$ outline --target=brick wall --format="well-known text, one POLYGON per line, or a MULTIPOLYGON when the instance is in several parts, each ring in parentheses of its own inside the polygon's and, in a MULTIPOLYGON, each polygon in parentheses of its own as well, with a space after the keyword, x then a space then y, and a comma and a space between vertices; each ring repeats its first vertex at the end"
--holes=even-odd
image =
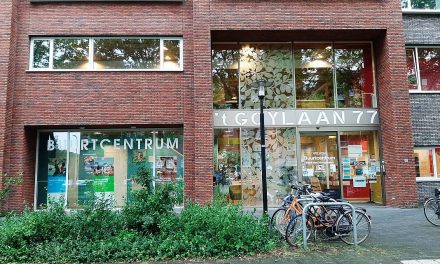
POLYGON ((405 39, 405 43, 408 45, 427 44, 425 45, 440 44, 440 16, 437 14, 405 14, 403 16, 405 39))
POLYGON ((436 188, 440 188, 440 182, 438 181, 420 181, 422 182, 417 182, 418 204, 422 204, 429 198, 434 196, 434 192, 436 188))
MULTIPOLYGON (((10 166, 9 161, 10 143, 12 138, 10 133, 13 123, 13 117, 12 108, 14 100, 13 93, 16 78, 15 74, 16 56, 16 51, 15 47, 17 39, 17 24, 18 0, 6 0, 0 2, 0 17, 2 18, 0 21, 0 100, 0 181, 0 189, 3 184, 3 175, 8 174, 13 177, 13 171, 9 170, 10 166)), ((16 194, 21 195, 21 191, 17 191, 16 194)))
POLYGON ((414 139, 414 146, 440 146, 440 94, 411 94, 410 96, 412 116, 412 123, 414 139))
MULTIPOLYGON (((425 147, 440 146, 440 94, 410 94, 410 98, 412 119, 412 123, 414 142, 414 146, 419 147, 425 147)), ((403 16, 405 39, 406 45, 440 45, 440 17, 436 14, 405 14, 403 16)), ((440 182, 436 181, 424 181, 422 182, 417 182, 417 192, 419 204, 423 203, 425 199, 432 196, 435 188, 440 188, 440 182)))
MULTIPOLYGON (((6 62, 7 67, 13 68, 8 76, 0 69, 1 92, 6 90, 3 80, 11 80, 11 93, 8 100, 1 94, 0 99, 9 104, 11 109, 10 128, 0 127, 1 132, 11 136, 10 144, 6 148, 0 140, 0 154, 9 149, 11 159, 7 159, 1 167, 24 172, 25 183, 19 193, 11 199, 9 206, 20 208, 23 200, 33 202, 36 128, 41 127, 51 128, 106 127, 128 127, 132 125, 150 127, 161 125, 184 126, 184 144, 186 197, 202 203, 212 199, 212 146, 213 142, 212 117, 211 72, 210 43, 214 36, 219 40, 233 40, 239 37, 250 40, 262 37, 268 40, 365 40, 374 42, 375 48, 384 159, 387 163, 386 192, 386 204, 393 206, 404 206, 416 202, 414 165, 403 161, 412 155, 412 137, 410 132, 408 93, 402 93, 405 88, 405 66, 401 11, 398 1, 356 1, 342 0, 304 1, 300 0, 278 1, 187 0, 182 3, 73 3, 31 4, 26 0, 16 0, 17 7, 12 9, 11 0, 1 1, 0 14, 17 11, 17 40, 14 45, 8 44, 6 48, 13 47, 14 63, 6 62), (29 36, 69 36, 73 35, 94 36, 143 35, 184 36, 184 72, 27 72, 29 55, 29 36), (228 39, 222 39, 223 32, 239 32, 228 39), (270 32, 263 36, 262 31, 270 32)), ((2 33, 14 32, 13 28, 1 27, 2 33)), ((0 50, 7 43, 1 37, 0 50)))

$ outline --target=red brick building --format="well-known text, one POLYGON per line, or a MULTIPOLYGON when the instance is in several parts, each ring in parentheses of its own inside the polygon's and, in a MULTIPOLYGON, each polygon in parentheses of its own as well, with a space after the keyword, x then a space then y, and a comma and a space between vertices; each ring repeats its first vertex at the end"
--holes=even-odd
MULTIPOLYGON (((175 1, 109 1, 3 0, 0 4, 0 68, 1 108, 0 171, 10 174, 24 172, 24 182, 7 202, 8 209, 23 208, 23 202, 43 204, 49 198, 65 197, 70 205, 88 197, 87 191, 113 194, 121 204, 131 186, 130 177, 144 163, 156 179, 156 184, 169 180, 183 183, 185 196, 197 202, 207 202, 213 198, 213 176, 219 168, 219 160, 227 159, 218 152, 225 136, 216 136, 215 129, 227 130, 225 125, 216 127, 215 114, 238 114, 233 110, 213 107, 213 58, 216 50, 233 52, 241 66, 237 69, 238 91, 241 103, 248 83, 244 69, 245 49, 249 47, 253 55, 281 49, 288 58, 284 68, 293 98, 292 105, 272 106, 273 110, 302 110, 318 118, 307 122, 274 121, 273 132, 281 122, 282 134, 290 126, 296 136, 292 143, 291 166, 295 180, 318 178, 322 189, 335 189, 346 198, 345 188, 364 188, 362 179, 382 185, 364 191, 375 191, 378 201, 390 206, 412 206, 417 202, 409 101, 405 78, 405 59, 401 9, 398 1, 225 1, 221 0, 175 1), (344 99, 339 81, 338 51, 353 50, 350 43, 356 43, 356 50, 362 50, 361 69, 349 70, 363 76, 357 85, 369 84, 371 88, 347 88, 347 99, 358 91, 363 101, 360 105, 343 105, 344 99), (294 66, 310 50, 329 50, 327 72, 321 74, 319 66, 294 66), (331 79, 327 93, 316 92, 318 86, 310 87, 310 81, 295 82, 301 74, 322 79, 325 74, 331 79), (337 121, 345 118, 342 109, 352 109, 357 115, 349 128, 339 130, 337 121), (335 149, 331 156, 320 147, 303 152, 307 140, 327 143, 326 149, 335 149), (362 114, 373 114, 376 109, 378 118, 364 123, 358 120, 362 114), (312 97, 331 102, 326 105, 309 104, 312 97), (316 91, 300 99, 300 85, 307 85, 301 89, 316 91), (305 165, 304 160, 326 160, 324 167, 316 163, 305 165), (365 140, 362 133, 355 137, 353 132, 370 131, 365 140), (268 43, 273 46, 259 47, 260 43, 268 43), (362 181, 356 187, 354 176, 362 181), (324 109, 334 112, 312 112, 324 109)), ((234 170, 236 179, 228 179, 229 188, 239 180, 241 194, 260 195, 254 178, 246 177, 244 168, 258 163, 244 164, 244 128, 234 124, 233 129, 236 147, 240 148, 239 163, 234 170)), ((252 108, 242 104, 237 109, 252 108)), ((303 114, 286 111, 286 115, 303 114)), ((230 178, 221 171, 223 179, 230 178)))

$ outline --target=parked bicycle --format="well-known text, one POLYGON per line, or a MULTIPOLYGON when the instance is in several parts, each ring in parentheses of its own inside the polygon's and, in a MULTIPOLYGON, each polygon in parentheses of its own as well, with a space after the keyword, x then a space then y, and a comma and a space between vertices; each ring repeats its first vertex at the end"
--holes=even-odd
POLYGON ((302 210, 303 206, 302 202, 300 201, 301 197, 305 198, 310 197, 312 190, 310 185, 307 184, 302 186, 298 185, 291 185, 292 190, 290 194, 284 198, 281 205, 279 209, 276 210, 272 216, 271 221, 271 226, 280 233, 281 236, 285 236, 286 229, 288 225, 291 221, 294 218, 298 215, 302 214, 302 210))
POLYGON ((327 197, 323 196, 320 200, 326 205, 312 206, 307 212, 303 212, 306 214, 306 238, 303 238, 303 224, 302 215, 297 215, 289 224, 286 229, 286 233, 285 237, 287 242, 292 246, 297 246, 303 243, 303 239, 308 239, 313 233, 316 240, 317 235, 326 240, 340 239, 347 244, 353 244, 353 221, 356 225, 357 231, 357 243, 359 244, 365 241, 369 236, 371 229, 371 218, 366 214, 366 210, 362 208, 357 208, 355 218, 354 220, 351 209, 341 205, 334 205, 327 197))
MULTIPOLYGON (((303 242, 302 224, 303 205, 309 202, 323 202, 327 204, 321 206, 313 206, 306 212, 306 222, 307 226, 306 239, 308 239, 313 233, 315 238, 319 235, 325 239, 339 239, 348 244, 353 244, 353 219, 351 209, 344 206, 332 204, 337 201, 321 193, 313 193, 311 185, 307 184, 302 186, 297 185, 293 186, 291 194, 285 197, 280 208, 275 211, 271 219, 271 223, 272 227, 285 237, 288 243, 294 247, 303 242)), ((361 208, 356 208, 356 226, 358 230, 358 244, 364 242, 369 235, 371 228, 371 218, 366 214, 366 210, 361 208)))
POLYGON ((440 188, 434 190, 434 197, 429 198, 424 204, 424 213, 427 220, 432 224, 436 226, 440 226, 440 188))

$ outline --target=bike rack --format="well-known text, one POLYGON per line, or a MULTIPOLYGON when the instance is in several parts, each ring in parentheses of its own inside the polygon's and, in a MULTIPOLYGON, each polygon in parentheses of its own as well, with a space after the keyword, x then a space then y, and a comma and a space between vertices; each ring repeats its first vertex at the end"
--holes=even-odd
MULTIPOLYGON (((338 205, 347 206, 351 207, 353 219, 356 219, 356 212, 354 207, 350 203, 344 202, 322 202, 318 203, 309 203, 303 208, 303 212, 307 212, 310 207, 313 206, 338 205)), ((306 228, 307 230, 306 217, 306 213, 302 213, 303 233, 303 246, 305 251, 307 248, 307 234, 306 228)), ((353 222, 352 220, 353 232, 354 232, 353 237, 354 246, 357 247, 357 227, 354 220, 353 222)))

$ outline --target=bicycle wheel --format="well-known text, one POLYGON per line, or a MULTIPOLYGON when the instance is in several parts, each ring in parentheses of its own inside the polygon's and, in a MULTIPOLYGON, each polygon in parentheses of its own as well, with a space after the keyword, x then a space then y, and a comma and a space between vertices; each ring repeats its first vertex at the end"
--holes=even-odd
MULTIPOLYGON (((303 238, 303 226, 302 215, 297 215, 296 217, 291 220, 286 229, 286 231, 285 238, 289 245, 296 247, 302 244, 303 244, 304 239, 303 238)), ((313 221, 306 220, 307 224, 306 234, 306 238, 307 240, 310 236, 312 232, 313 228, 313 221)))
MULTIPOLYGON (((353 212, 349 211, 340 216, 336 224, 336 233, 344 243, 348 244, 353 244, 353 224, 352 226, 353 220, 352 213, 353 212)), ((370 233, 371 229, 371 221, 369 217, 362 211, 356 210, 356 222, 355 220, 357 231, 357 243, 360 244, 366 240, 370 233)))
POLYGON ((431 198, 427 200, 424 205, 424 213, 427 220, 432 224, 436 226, 440 226, 440 199, 436 198, 431 198))
POLYGON ((285 208, 278 208, 274 213, 271 218, 271 227, 275 230, 280 233, 281 236, 284 236, 286 231, 286 229, 291 219, 290 213, 289 215, 286 215, 287 209, 285 208))

